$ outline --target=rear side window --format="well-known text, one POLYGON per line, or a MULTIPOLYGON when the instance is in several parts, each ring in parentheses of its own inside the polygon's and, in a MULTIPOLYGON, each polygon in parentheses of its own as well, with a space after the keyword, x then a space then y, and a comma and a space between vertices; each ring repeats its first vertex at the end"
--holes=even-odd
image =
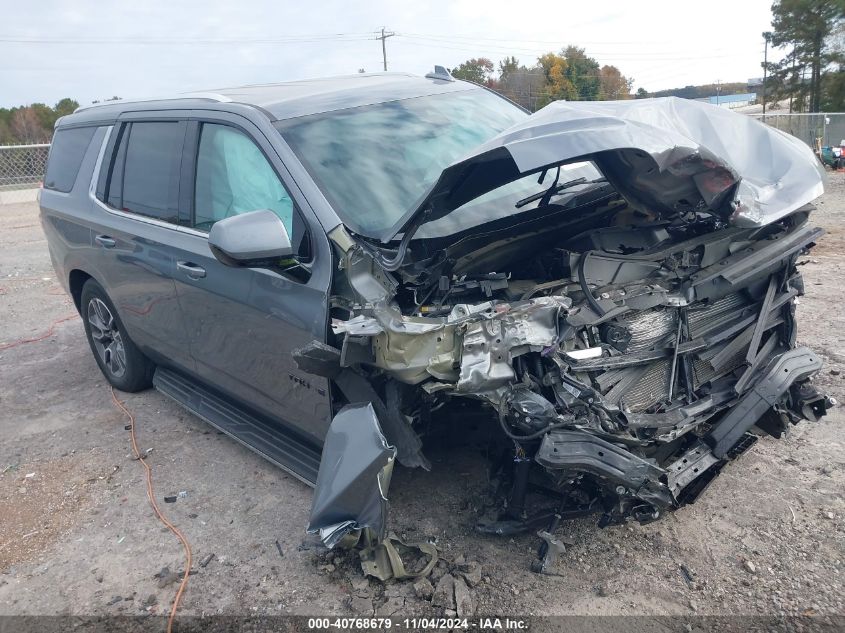
POLYGON ((178 193, 185 124, 180 122, 133 122, 123 128, 113 161, 107 196, 109 205, 124 211, 168 222, 177 223, 178 215, 178 193))
POLYGON ((178 122, 142 122, 132 124, 126 150, 122 198, 122 208, 126 211, 170 222, 176 222, 178 213, 178 189, 184 128, 178 122))
POLYGON ((60 129, 55 132, 52 142, 44 182, 44 188, 62 192, 70 192, 78 174, 83 158, 97 127, 79 127, 81 128, 60 129))

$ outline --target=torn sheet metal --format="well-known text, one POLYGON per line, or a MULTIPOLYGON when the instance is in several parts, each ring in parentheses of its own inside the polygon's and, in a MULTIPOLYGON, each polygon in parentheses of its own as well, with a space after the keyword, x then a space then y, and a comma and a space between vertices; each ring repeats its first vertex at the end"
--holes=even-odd
POLYGON ((563 163, 593 160, 609 180, 635 207, 670 210, 686 205, 733 211, 731 221, 738 226, 764 226, 789 214, 823 194, 825 178, 823 168, 809 147, 798 139, 747 116, 720 107, 678 97, 621 101, 587 102, 555 101, 472 151, 470 155, 446 168, 418 207, 398 223, 391 237, 403 232, 418 214, 430 208, 428 221, 441 218, 467 202, 527 174, 563 163))
POLYGON ((401 580, 411 578, 426 577, 432 570, 440 558, 437 549, 433 543, 426 542, 418 543, 408 543, 391 534, 376 545, 365 544, 359 553, 363 572, 384 582, 391 579, 401 580), (400 547, 404 550, 417 552, 427 558, 426 564, 417 571, 410 571, 406 568, 400 551, 400 547))
POLYGON ((308 533, 318 533, 323 542, 330 548, 338 544, 346 535, 366 530, 372 533, 374 542, 378 542, 385 537, 388 508, 387 494, 396 452, 387 442, 380 428, 378 419, 371 403, 348 404, 334 417, 326 438, 314 493, 308 528, 308 533))
POLYGON ((558 324, 561 313, 571 306, 569 298, 552 296, 533 299, 520 306, 502 306, 497 310, 490 309, 475 321, 467 324, 463 337, 460 357, 454 360, 461 367, 457 387, 457 392, 477 392, 490 391, 504 386, 515 380, 513 358, 529 351, 539 352, 556 344, 558 339, 558 324))

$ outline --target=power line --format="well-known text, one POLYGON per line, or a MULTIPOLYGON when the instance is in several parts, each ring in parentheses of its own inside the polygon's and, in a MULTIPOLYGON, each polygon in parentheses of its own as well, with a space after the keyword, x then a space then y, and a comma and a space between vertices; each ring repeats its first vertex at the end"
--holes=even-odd
MULTIPOLYGON (((420 34, 407 32, 387 32, 382 28, 381 31, 315 34, 273 37, 248 37, 226 38, 123 36, 105 37, 37 37, 9 34, 0 36, 0 42, 26 44, 111 44, 134 45, 207 44, 213 45, 238 44, 277 44, 331 41, 362 41, 374 38, 384 41, 388 37, 397 36, 421 42, 430 42, 447 49, 474 51, 479 48, 506 53, 526 53, 547 52, 547 47, 543 46, 495 44, 491 45, 486 42, 502 42, 504 38, 489 38, 466 36, 451 36, 420 34)), ((627 51, 623 52, 589 51, 594 55, 605 56, 638 61, 653 61, 721 58, 734 56, 737 52, 729 53, 680 57, 664 49, 656 53, 627 51)), ((560 41, 532 40, 536 44, 561 44, 560 41)), ((511 40, 515 42, 527 42, 530 40, 511 40)), ((384 50, 383 61, 386 55, 384 50)))
MULTIPOLYGON (((504 41, 525 42, 531 42, 539 44, 555 44, 560 45, 562 40, 538 40, 534 38, 525 39, 521 38, 514 38, 506 36, 492 37, 487 37, 468 35, 457 35, 416 33, 404 31, 402 34, 406 36, 413 36, 422 37, 430 39, 457 40, 484 41, 500 42, 504 41)), ((589 41, 581 40, 580 44, 600 45, 611 44, 642 45, 643 41, 624 41, 614 40, 589 41)), ((677 44, 682 48, 679 50, 688 50, 689 47, 682 42, 671 42, 677 44)), ((665 44, 670 42, 661 42, 652 40, 652 44, 665 44)), ((714 48, 718 50, 719 46, 714 48)))
MULTIPOLYGON (((566 43, 565 39, 552 41, 500 38, 470 38, 461 36, 428 35, 403 31, 398 33, 402 37, 459 44, 480 44, 486 42, 495 42, 494 47, 501 48, 509 48, 529 50, 547 50, 546 44, 561 46, 566 43), (513 45, 509 42, 528 43, 528 46, 513 45), (545 46, 535 46, 541 44, 545 46)), ((689 52, 689 46, 680 46, 676 49, 669 49, 662 47, 659 52, 646 52, 640 53, 633 51, 627 51, 617 54, 634 55, 649 55, 660 54, 673 55, 677 52, 689 52)), ((597 44, 601 46, 623 44, 621 41, 588 42, 582 41, 570 41, 574 45, 597 44)), ((729 47, 713 47, 707 50, 716 51, 737 51, 736 45, 729 47)), ((629 45, 643 45, 639 42, 628 42, 629 45)), ((745 47, 749 49, 753 46, 756 50, 756 45, 749 44, 745 47)))
MULTIPOLYGON (((478 43, 474 45, 470 42, 453 42, 448 39, 430 38, 412 35, 400 32, 396 35, 405 39, 407 44, 441 48, 445 49, 477 52, 482 51, 510 54, 516 53, 523 54, 533 54, 549 52, 547 47, 527 47, 503 45, 491 45, 484 43, 478 43)), ((664 54, 658 53, 648 53, 595 51, 591 50, 590 55, 611 58, 623 61, 674 61, 708 59, 719 59, 735 57, 738 53, 735 51, 730 53, 706 55, 682 56, 668 52, 664 54)))
POLYGON ((76 38, 56 37, 50 38, 7 35, 0 35, 0 42, 28 44, 119 44, 136 45, 207 44, 277 44, 330 41, 363 41, 372 39, 373 32, 345 33, 305 35, 269 38, 254 37, 224 38, 152 38, 140 36, 118 37, 94 37, 76 38))

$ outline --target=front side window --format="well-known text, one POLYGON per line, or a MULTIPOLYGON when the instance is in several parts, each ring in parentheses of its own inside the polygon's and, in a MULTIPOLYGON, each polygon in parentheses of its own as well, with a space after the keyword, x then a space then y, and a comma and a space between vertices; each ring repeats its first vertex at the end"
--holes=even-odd
POLYGON ((113 180, 109 198, 110 204, 125 211, 169 222, 176 223, 178 214, 178 189, 180 173, 182 145, 184 138, 184 126, 177 122, 135 122, 123 133, 129 137, 122 139, 115 165, 117 169, 123 162, 123 175, 119 195, 113 180))
POLYGON ((214 223, 224 218, 256 210, 269 209, 278 215, 285 225, 289 236, 293 237, 293 201, 274 170, 258 146, 247 136, 233 127, 217 124, 206 123, 202 125, 196 168, 194 216, 194 227, 201 230, 209 230, 214 223))

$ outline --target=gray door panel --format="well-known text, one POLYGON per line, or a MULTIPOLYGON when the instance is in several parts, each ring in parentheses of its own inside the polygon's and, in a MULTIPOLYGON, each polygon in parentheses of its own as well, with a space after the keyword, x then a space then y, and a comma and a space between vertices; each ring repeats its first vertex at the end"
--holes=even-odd
POLYGON ((297 281, 276 270, 225 267, 212 255, 204 232, 196 231, 174 243, 175 281, 197 374, 202 380, 273 418, 289 425, 311 440, 322 443, 331 420, 329 381, 299 371, 290 352, 315 339, 325 342, 328 316, 328 290, 330 285, 332 256, 327 238, 289 177, 270 142, 260 129, 239 115, 203 112, 201 118, 205 122, 233 124, 257 144, 281 179, 308 224, 314 256, 308 281, 297 281))
POLYGON ((176 260, 204 269, 206 276, 198 279, 187 271, 177 270, 175 280, 198 376, 206 382, 273 417, 288 423, 315 441, 322 442, 330 420, 327 381, 298 371, 290 352, 316 338, 321 340, 325 338, 326 314, 321 308, 325 300, 325 291, 284 278, 281 274, 265 270, 228 267, 217 261, 210 252, 205 238, 197 237, 189 249, 173 250, 176 260))
POLYGON ((178 231, 110 211, 96 200, 91 226, 93 235, 92 262, 102 277, 100 281, 114 304, 131 338, 145 353, 160 360, 165 358, 184 368, 193 368, 183 316, 178 303, 174 279, 175 263, 170 243, 178 231))

